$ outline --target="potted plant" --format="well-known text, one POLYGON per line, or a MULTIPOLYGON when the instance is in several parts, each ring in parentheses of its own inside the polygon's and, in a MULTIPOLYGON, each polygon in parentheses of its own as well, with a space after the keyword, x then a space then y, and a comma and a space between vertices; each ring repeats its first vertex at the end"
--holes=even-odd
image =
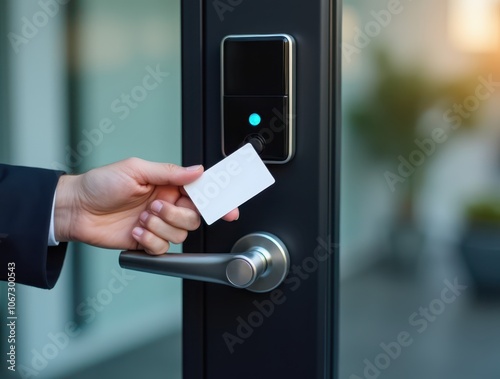
POLYGON ((461 238, 460 251, 471 277, 472 282, 478 294, 480 295, 500 292, 500 197, 496 196, 487 196, 468 205, 465 210, 466 226, 461 238))

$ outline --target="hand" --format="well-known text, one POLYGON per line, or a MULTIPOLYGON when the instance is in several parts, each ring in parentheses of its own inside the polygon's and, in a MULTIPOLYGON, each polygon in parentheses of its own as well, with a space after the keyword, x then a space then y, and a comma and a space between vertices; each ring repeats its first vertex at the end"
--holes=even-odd
MULTIPOLYGON (((203 172, 203 166, 196 166, 185 168, 176 165, 150 162, 135 158, 131 158, 110 165, 95 169, 78 176, 63 175, 59 180, 56 191, 55 220, 55 236, 58 241, 78 241, 105 248, 134 250, 143 249, 150 254, 155 255, 165 253, 169 248, 171 243, 181 243, 186 239, 188 232, 197 229, 200 224, 200 217, 194 205, 182 188, 183 185, 190 183, 200 177, 203 172)), ((223 218, 227 221, 238 220, 239 211, 235 209, 223 218)))

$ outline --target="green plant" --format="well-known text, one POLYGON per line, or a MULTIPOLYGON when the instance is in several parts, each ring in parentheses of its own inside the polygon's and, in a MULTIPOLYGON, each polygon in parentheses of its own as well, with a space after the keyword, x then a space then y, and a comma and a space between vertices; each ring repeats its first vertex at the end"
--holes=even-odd
POLYGON ((485 197, 481 199, 470 204, 465 210, 467 221, 472 224, 491 224, 500 225, 500 197, 485 197))
MULTIPOLYGON (((416 128, 419 120, 423 113, 434 105, 447 103, 450 107, 455 103, 462 103, 465 98, 474 93, 477 83, 477 75, 469 75, 451 82, 447 82, 431 77, 424 68, 416 64, 410 67, 398 66, 391 58, 389 52, 383 49, 375 51, 375 84, 367 91, 365 96, 353 105, 348 112, 348 116, 350 123, 356 130, 369 151, 377 158, 383 158, 394 159, 400 155, 406 156, 416 148, 414 140, 418 137, 416 128)), ((474 125, 476 118, 473 116, 463 120, 463 127, 474 125)), ((445 120, 442 124, 435 127, 447 127, 445 120)))
MULTIPOLYGON (((436 121, 436 125, 428 125, 424 128, 429 135, 419 135, 417 128, 424 112, 432 108, 440 107, 444 115, 447 110, 455 104, 462 104, 467 97, 474 94, 478 84, 478 77, 475 73, 450 81, 441 80, 432 76, 423 66, 416 63, 412 65, 398 65, 392 58, 389 52, 384 49, 379 49, 374 52, 375 83, 368 86, 364 96, 351 106, 347 113, 350 124, 358 134, 360 143, 376 159, 394 162, 395 168, 399 163, 398 156, 407 157, 418 148, 414 140, 429 137, 435 128, 450 128, 448 135, 457 134, 444 119, 436 121)), ((401 186, 403 193, 398 222, 403 223, 413 223, 414 199, 423 179, 420 169, 406 179, 401 186)), ((463 119, 461 127, 466 128, 477 124, 477 111, 472 116, 463 119)))

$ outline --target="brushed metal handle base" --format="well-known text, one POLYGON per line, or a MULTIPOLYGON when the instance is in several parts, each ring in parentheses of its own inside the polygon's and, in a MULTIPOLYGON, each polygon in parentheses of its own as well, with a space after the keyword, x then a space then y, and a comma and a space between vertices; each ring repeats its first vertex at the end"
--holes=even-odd
POLYGON ((253 292, 262 293, 271 291, 280 285, 286 277, 289 271, 290 263, 290 259, 288 251, 284 243, 277 237, 269 233, 262 232, 253 233, 243 237, 236 242, 231 251, 232 253, 257 249, 264 251, 269 255, 266 258, 268 265, 267 270, 255 280, 253 284, 245 289, 253 292))

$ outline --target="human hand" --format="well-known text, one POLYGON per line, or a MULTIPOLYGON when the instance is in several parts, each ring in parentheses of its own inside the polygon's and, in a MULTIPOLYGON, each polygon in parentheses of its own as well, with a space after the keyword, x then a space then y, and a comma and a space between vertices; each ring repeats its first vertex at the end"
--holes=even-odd
MULTIPOLYGON (((58 241, 78 241, 105 248, 134 250, 143 249, 150 254, 157 255, 164 253, 169 249, 171 243, 181 243, 186 239, 188 232, 197 229, 200 224, 200 217, 194 205, 185 192, 182 187, 200 177, 203 172, 203 166, 184 168, 172 164, 156 163, 134 158, 129 159, 92 170, 84 174, 75 176, 65 175, 61 176, 56 189, 55 224, 55 236, 58 241)), ((235 209, 223 218, 227 221, 238 220, 239 211, 235 209)))

